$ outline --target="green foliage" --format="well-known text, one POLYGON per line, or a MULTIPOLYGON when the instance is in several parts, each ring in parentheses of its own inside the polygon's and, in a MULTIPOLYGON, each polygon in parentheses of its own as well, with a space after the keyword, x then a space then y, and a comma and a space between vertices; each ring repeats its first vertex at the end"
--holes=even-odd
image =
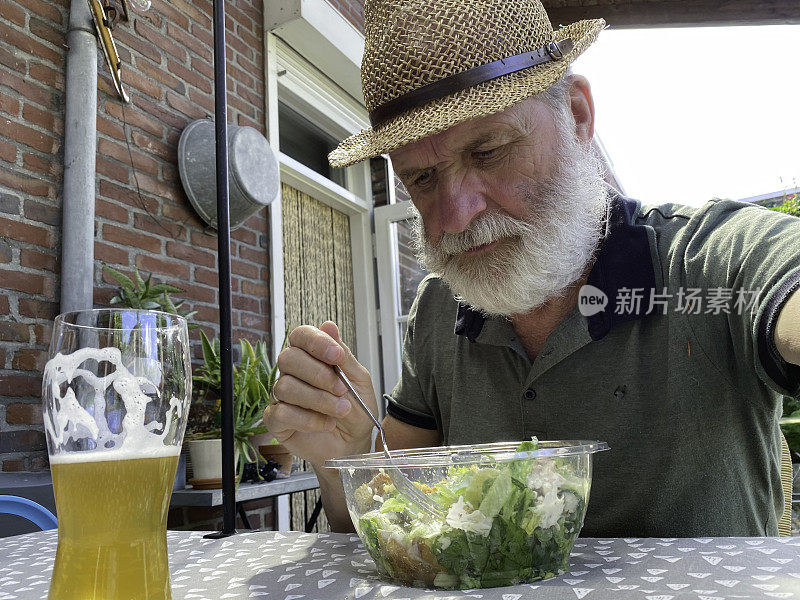
MULTIPOLYGON (((152 273, 145 281, 136 267, 134 267, 134 280, 103 263, 103 270, 111 276, 120 286, 118 294, 110 300, 110 305, 120 305, 127 308, 143 310, 159 310, 171 314, 182 316, 188 321, 195 315, 197 311, 180 310, 185 301, 179 301, 176 305, 169 294, 185 293, 185 290, 166 284, 152 284, 152 273)), ((189 329, 197 328, 197 324, 190 324, 189 329)))
MULTIPOLYGON (((236 468, 237 482, 241 477, 246 462, 255 462, 262 459, 250 440, 251 436, 267 432, 267 428, 261 425, 263 412, 269 403, 270 394, 277 378, 277 364, 270 365, 267 342, 260 341, 253 345, 248 340, 240 340, 240 359, 238 365, 233 365, 234 445, 239 452, 236 468)), ((201 330, 201 342, 204 361, 193 378, 193 382, 203 393, 203 399, 210 391, 219 397, 221 393, 221 377, 220 342, 217 338, 212 341, 201 330)), ((221 437, 221 420, 219 398, 216 405, 217 411, 215 417, 214 428, 209 431, 191 434, 190 439, 213 439, 221 437)))
POLYGON ((796 217, 800 217, 800 199, 796 193, 784 197, 781 204, 771 208, 771 210, 788 214, 796 217))
POLYGON ((793 462, 800 462, 800 400, 791 397, 785 396, 783 402, 783 417, 781 420, 781 428, 791 452, 793 462))

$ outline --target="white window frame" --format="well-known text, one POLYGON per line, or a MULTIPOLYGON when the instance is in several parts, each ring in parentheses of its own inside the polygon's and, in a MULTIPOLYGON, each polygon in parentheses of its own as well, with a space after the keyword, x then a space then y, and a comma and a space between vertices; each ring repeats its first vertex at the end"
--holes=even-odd
MULTIPOLYGON (((280 152, 278 142, 278 101, 282 102, 336 139, 342 139, 369 126, 366 109, 305 60, 274 34, 268 33, 267 38, 267 111, 271 145, 279 157, 281 181, 348 215, 350 222, 350 229, 356 323, 356 344, 359 361, 369 370, 375 381, 380 381, 380 370, 371 224, 372 214, 371 180, 368 161, 347 168, 345 173, 346 189, 280 152)), ((279 352, 285 328, 285 308, 281 201, 279 196, 270 206, 272 319, 274 335, 273 352, 279 352)))
MULTIPOLYGON (((398 326, 407 320, 407 316, 397 316, 400 312, 399 263, 397 233, 394 223, 407 219, 412 216, 411 210, 412 204, 410 200, 375 208, 375 226, 379 297, 381 309, 380 314, 381 344, 382 348, 384 385, 383 393, 390 393, 400 378, 401 370, 401 340, 398 326)), ((385 412, 385 402, 381 401, 378 406, 382 417, 385 412)))
MULTIPOLYGON (((368 370, 375 381, 380 382, 380 371, 371 224, 372 214, 371 180, 368 162, 349 167, 345 174, 347 190, 282 153, 279 148, 278 119, 279 100, 337 139, 342 139, 369 126, 366 109, 300 56, 274 34, 268 32, 265 38, 267 92, 265 100, 270 145, 279 158, 281 181, 348 215, 350 223, 350 230, 356 324, 356 342, 358 359, 368 370)), ((270 207, 271 303, 272 310, 273 352, 276 357, 282 345, 286 325, 284 283, 282 209, 280 192, 270 207)), ((277 506, 277 530, 287 530, 289 526, 289 496, 279 496, 277 506)))
MULTIPOLYGON (((345 179, 348 189, 340 186, 293 159, 279 152, 281 181, 348 215, 350 223, 351 251, 353 266, 354 299, 356 319, 356 342, 358 359, 370 372, 374 379, 380 380, 376 306, 371 233, 372 203, 371 180, 368 161, 346 168, 345 179)), ((274 58, 276 66, 277 99, 336 139, 342 139, 368 126, 366 110, 274 35, 274 58)), ((280 296, 273 298, 273 311, 282 313, 280 319, 285 329, 285 305, 282 283, 273 281, 273 290, 280 288, 280 296)), ((273 246, 273 260, 283 253, 282 228, 271 232, 274 240, 280 240, 280 248, 273 246)), ((283 279, 283 264, 280 269, 272 268, 273 278, 283 279)), ((276 341, 276 351, 282 341, 276 341)))

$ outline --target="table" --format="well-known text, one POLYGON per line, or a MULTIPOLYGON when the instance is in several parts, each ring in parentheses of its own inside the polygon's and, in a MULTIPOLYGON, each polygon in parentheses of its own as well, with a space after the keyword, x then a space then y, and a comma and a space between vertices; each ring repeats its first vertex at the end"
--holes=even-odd
MULTIPOLYGON (((800 538, 578 539, 573 552, 570 572, 561 577, 533 584, 491 589, 456 591, 426 590, 399 586, 380 580, 358 537, 350 534, 308 534, 297 532, 247 532, 216 541, 203 538, 203 532, 173 532, 167 532, 174 599, 197 600, 264 598, 268 600, 387 599, 455 600, 462 598, 481 598, 487 600, 523 600, 533 597, 544 600, 682 600, 686 599, 707 600, 766 598, 800 598, 800 538)), ((0 600, 34 600, 46 596, 57 540, 56 530, 0 539, 0 600)))
MULTIPOLYGON (((243 483, 239 485, 236 494, 236 502, 242 502, 313 489, 319 486, 316 475, 312 472, 296 471, 288 477, 263 483, 243 483)), ((218 506, 222 504, 222 489, 197 490, 193 489, 173 490, 170 505, 171 507, 182 506, 218 506)))
MULTIPOLYGON (((312 472, 296 471, 287 478, 279 479, 263 483, 243 483, 239 485, 236 494, 236 505, 240 516, 247 529, 251 528, 245 512, 241 503, 250 500, 281 496, 286 494, 313 489, 320 487, 316 475, 312 472)), ((216 489, 204 490, 184 489, 173 491, 169 507, 196 506, 208 507, 222 505, 222 489, 216 489)), ((279 529, 286 529, 289 527, 279 527, 279 529)))

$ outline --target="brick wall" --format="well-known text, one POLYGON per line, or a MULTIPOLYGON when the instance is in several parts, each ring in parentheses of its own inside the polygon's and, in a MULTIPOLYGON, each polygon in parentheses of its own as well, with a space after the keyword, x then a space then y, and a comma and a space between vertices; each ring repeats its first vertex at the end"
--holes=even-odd
POLYGON ((3 470, 43 469, 47 466, 40 408, 41 372, 50 335, 49 322, 58 311, 61 182, 63 154, 63 113, 65 50, 63 46, 68 7, 68 1, 25 0, 20 3, 2 0, 0 4, 0 454, 3 470))
POLYGON ((363 34, 364 26, 364 0, 327 0, 332 5, 344 16, 360 30, 363 34))
MULTIPOLYGON (((208 334, 215 334, 218 318, 216 237, 206 232, 183 194, 177 169, 176 148, 181 131, 190 121, 213 114, 211 0, 153 0, 152 10, 116 27, 114 34, 123 65, 123 80, 133 101, 124 109, 128 127, 123 126, 123 111, 99 51, 98 136, 95 237, 95 305, 104 307, 113 294, 113 282, 102 277, 101 261, 129 273, 134 265, 188 291, 183 295, 208 334)), ((65 50, 69 0, 0 0, 0 459, 3 471, 36 470, 48 467, 40 411, 41 372, 51 332, 50 323, 59 306, 65 50)), ((228 0, 227 13, 229 121, 264 131, 264 68, 261 0, 228 0)), ((234 338, 269 339, 269 265, 266 211, 261 211, 232 233, 232 268, 234 338)))

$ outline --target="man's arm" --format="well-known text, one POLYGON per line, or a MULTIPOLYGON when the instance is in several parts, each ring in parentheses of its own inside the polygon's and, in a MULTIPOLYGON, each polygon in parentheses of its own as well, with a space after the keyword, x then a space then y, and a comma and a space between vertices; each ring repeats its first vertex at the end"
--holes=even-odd
POLYGON ((790 364, 800 365, 800 289, 797 289, 790 297, 779 314, 775 327, 774 340, 776 348, 783 359, 790 364))
POLYGON ((384 419, 382 423, 387 439, 387 444, 391 450, 440 446, 441 440, 438 430, 431 430, 413 426, 388 415, 384 419))
MULTIPOLYGON (((320 489, 326 516, 334 532, 354 532, 354 526, 348 513, 342 484, 338 471, 320 468, 316 469, 320 485, 320 489)), ((386 416, 382 422, 388 445, 391 450, 436 446, 440 444, 440 438, 437 430, 427 430, 404 423, 390 416, 386 416)), ((378 439, 376 451, 381 451, 380 443, 378 439)))

